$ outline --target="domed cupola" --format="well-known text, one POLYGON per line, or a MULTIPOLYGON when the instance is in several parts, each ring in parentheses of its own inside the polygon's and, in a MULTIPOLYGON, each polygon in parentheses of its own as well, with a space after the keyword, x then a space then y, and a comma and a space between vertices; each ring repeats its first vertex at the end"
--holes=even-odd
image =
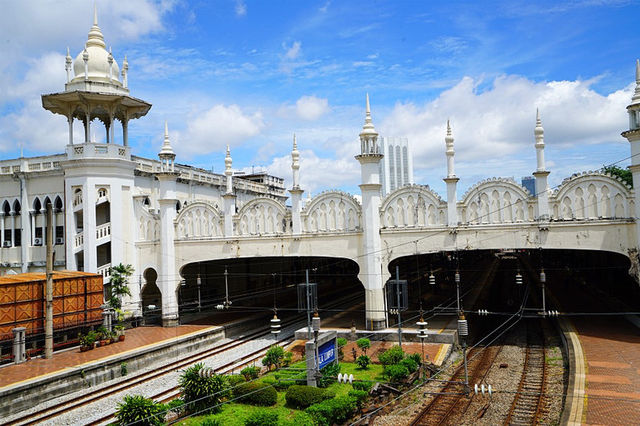
POLYGON ((76 57, 73 63, 74 78, 67 85, 67 90, 76 90, 80 89, 84 90, 104 92, 119 92, 128 93, 128 91, 119 79, 120 69, 110 50, 106 50, 106 44, 101 30, 98 24, 97 9, 94 9, 94 22, 88 34, 88 38, 84 48, 76 57))

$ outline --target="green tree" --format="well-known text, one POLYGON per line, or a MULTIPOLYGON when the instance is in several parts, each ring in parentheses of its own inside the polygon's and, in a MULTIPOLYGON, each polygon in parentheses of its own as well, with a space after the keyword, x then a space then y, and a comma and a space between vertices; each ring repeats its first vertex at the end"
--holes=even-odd
POLYGON ((261 361, 264 366, 271 370, 271 366, 275 366, 277 370, 280 366, 284 358, 284 349, 277 345, 272 345, 267 351, 264 358, 261 361))
POLYGON ((356 341, 356 345, 361 349, 364 355, 366 355, 366 352, 369 347, 370 349, 371 344, 369 339, 365 338, 361 338, 356 341))
POLYGON ((624 181, 623 182, 632 187, 633 187, 633 183, 632 174, 629 169, 624 169, 615 165, 611 165, 609 166, 605 166, 602 168, 602 172, 607 173, 620 178, 624 181))
POLYGON ((140 395, 125 395, 123 402, 119 403, 116 413, 116 418, 119 425, 154 426, 163 424, 163 415, 161 415, 163 408, 162 404, 155 403, 152 399, 144 397, 140 395))
POLYGON ((111 308, 119 310, 122 306, 122 297, 125 295, 132 296, 128 285, 128 281, 134 271, 133 267, 129 264, 125 265, 121 263, 110 268, 110 296, 108 302, 111 308))

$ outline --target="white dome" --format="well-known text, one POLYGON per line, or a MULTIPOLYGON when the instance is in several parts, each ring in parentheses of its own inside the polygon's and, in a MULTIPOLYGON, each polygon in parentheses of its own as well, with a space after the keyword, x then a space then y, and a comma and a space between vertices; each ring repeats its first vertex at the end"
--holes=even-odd
MULTIPOLYGON (((109 57, 109 53, 106 49, 106 45, 101 31, 97 23, 97 19, 95 19, 94 24, 91 28, 88 35, 88 39, 85 45, 85 49, 88 55, 88 59, 87 63, 88 69, 88 80, 94 81, 109 82, 119 84, 119 66, 114 58, 111 67, 111 72, 112 80, 109 80, 110 71, 109 57)), ((75 78, 71 81, 79 81, 85 79, 84 49, 76 57, 73 64, 75 78)))

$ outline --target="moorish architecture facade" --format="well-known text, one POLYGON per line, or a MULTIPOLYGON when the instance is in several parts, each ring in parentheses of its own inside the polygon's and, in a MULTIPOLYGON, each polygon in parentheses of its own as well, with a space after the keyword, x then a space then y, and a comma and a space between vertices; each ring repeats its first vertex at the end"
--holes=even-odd
MULTIPOLYGON (((299 184, 300 156, 295 135, 291 154, 292 186, 286 195, 283 180, 266 174, 246 176, 233 174, 231 153, 227 147, 224 176, 176 163, 167 125, 164 130, 164 142, 156 160, 133 156, 128 145, 128 122, 143 117, 152 105, 130 95, 127 80, 128 64, 125 57, 120 70, 95 19, 84 49, 74 60, 67 54, 65 91, 42 96, 43 108, 65 117, 69 124, 69 141, 64 154, 0 161, 0 273, 43 270, 45 263, 44 241, 45 207, 50 202, 54 208, 56 267, 102 273, 107 281, 111 264, 129 263, 145 277, 141 287, 133 286, 125 307, 139 314, 141 294, 147 286, 158 286, 163 323, 169 326, 178 322, 178 293, 184 268, 190 264, 218 259, 257 258, 271 256, 320 256, 349 258, 359 265, 358 277, 365 290, 367 327, 374 329, 384 327, 387 319, 383 288, 390 276, 388 264, 399 257, 442 251, 492 249, 583 249, 615 252, 628 257, 637 280, 640 206, 635 190, 616 177, 596 171, 572 175, 554 189, 548 187, 544 150, 544 131, 539 113, 536 117, 532 140, 537 162, 532 169, 536 184, 534 195, 512 179, 494 178, 480 182, 458 196, 453 129, 448 122, 442 150, 447 163, 445 199, 425 185, 405 185, 382 197, 380 163, 384 157, 366 96, 365 121, 360 137, 360 153, 355 157, 361 167, 361 201, 343 191, 326 191, 303 202, 304 188, 299 184), (98 122, 105 126, 106 144, 91 141, 92 129, 98 122), (76 119, 84 124, 84 143, 74 144, 73 124, 76 119), (121 123, 122 136, 114 135, 115 121, 121 123)), ((633 183, 640 188, 640 63, 636 63, 636 89, 628 109, 630 128, 621 134, 631 143, 633 183)))

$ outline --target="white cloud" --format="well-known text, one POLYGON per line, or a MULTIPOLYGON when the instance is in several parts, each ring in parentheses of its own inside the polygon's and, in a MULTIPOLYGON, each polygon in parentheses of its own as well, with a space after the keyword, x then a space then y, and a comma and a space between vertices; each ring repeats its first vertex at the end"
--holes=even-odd
MULTIPOLYGON (((540 109, 547 147, 559 148, 572 146, 576 144, 594 144, 618 141, 620 131, 627 126, 624 110, 631 97, 631 86, 605 95, 600 95, 591 88, 592 81, 568 81, 536 82, 517 76, 502 76, 495 79, 490 87, 482 92, 477 88, 483 82, 466 77, 452 88, 441 93, 439 97, 423 105, 411 103, 398 103, 379 126, 381 135, 408 137, 413 147, 415 169, 439 167, 444 164, 444 141, 446 120, 450 117, 455 139, 456 161, 475 163, 493 158, 528 155, 534 152, 534 141, 533 132, 536 106, 540 109)), ((526 171, 500 169, 492 172, 500 175, 529 174, 533 165, 525 164, 526 171)))
POLYGON ((247 12, 247 8, 246 3, 242 0, 236 0, 235 8, 235 12, 237 16, 245 16, 247 12))
MULTIPOLYGON (((300 150, 300 185, 306 192, 305 197, 309 192, 316 194, 321 191, 332 188, 344 188, 348 185, 356 185, 360 176, 360 168, 358 163, 351 157, 331 158, 318 156, 313 150, 300 150)), ((285 184, 288 188, 291 187, 291 157, 288 155, 274 158, 269 166, 266 167, 269 173, 285 178, 285 184)))
POLYGON ((296 59, 300 55, 301 49, 301 42, 299 41, 295 41, 290 48, 286 48, 287 47, 283 45, 283 46, 286 49, 285 58, 291 60, 296 59))
POLYGON ((303 96, 296 101, 296 113, 298 117, 304 120, 316 120, 329 111, 329 106, 327 98, 319 98, 315 96, 303 96))
POLYGON ((213 107, 189 121, 185 132, 176 132, 172 138, 176 140, 174 148, 177 153, 190 157, 196 154, 204 155, 225 149, 227 144, 235 147, 250 137, 257 136, 264 127, 262 116, 259 112, 248 114, 244 112, 236 105, 227 106, 220 104, 213 107))

